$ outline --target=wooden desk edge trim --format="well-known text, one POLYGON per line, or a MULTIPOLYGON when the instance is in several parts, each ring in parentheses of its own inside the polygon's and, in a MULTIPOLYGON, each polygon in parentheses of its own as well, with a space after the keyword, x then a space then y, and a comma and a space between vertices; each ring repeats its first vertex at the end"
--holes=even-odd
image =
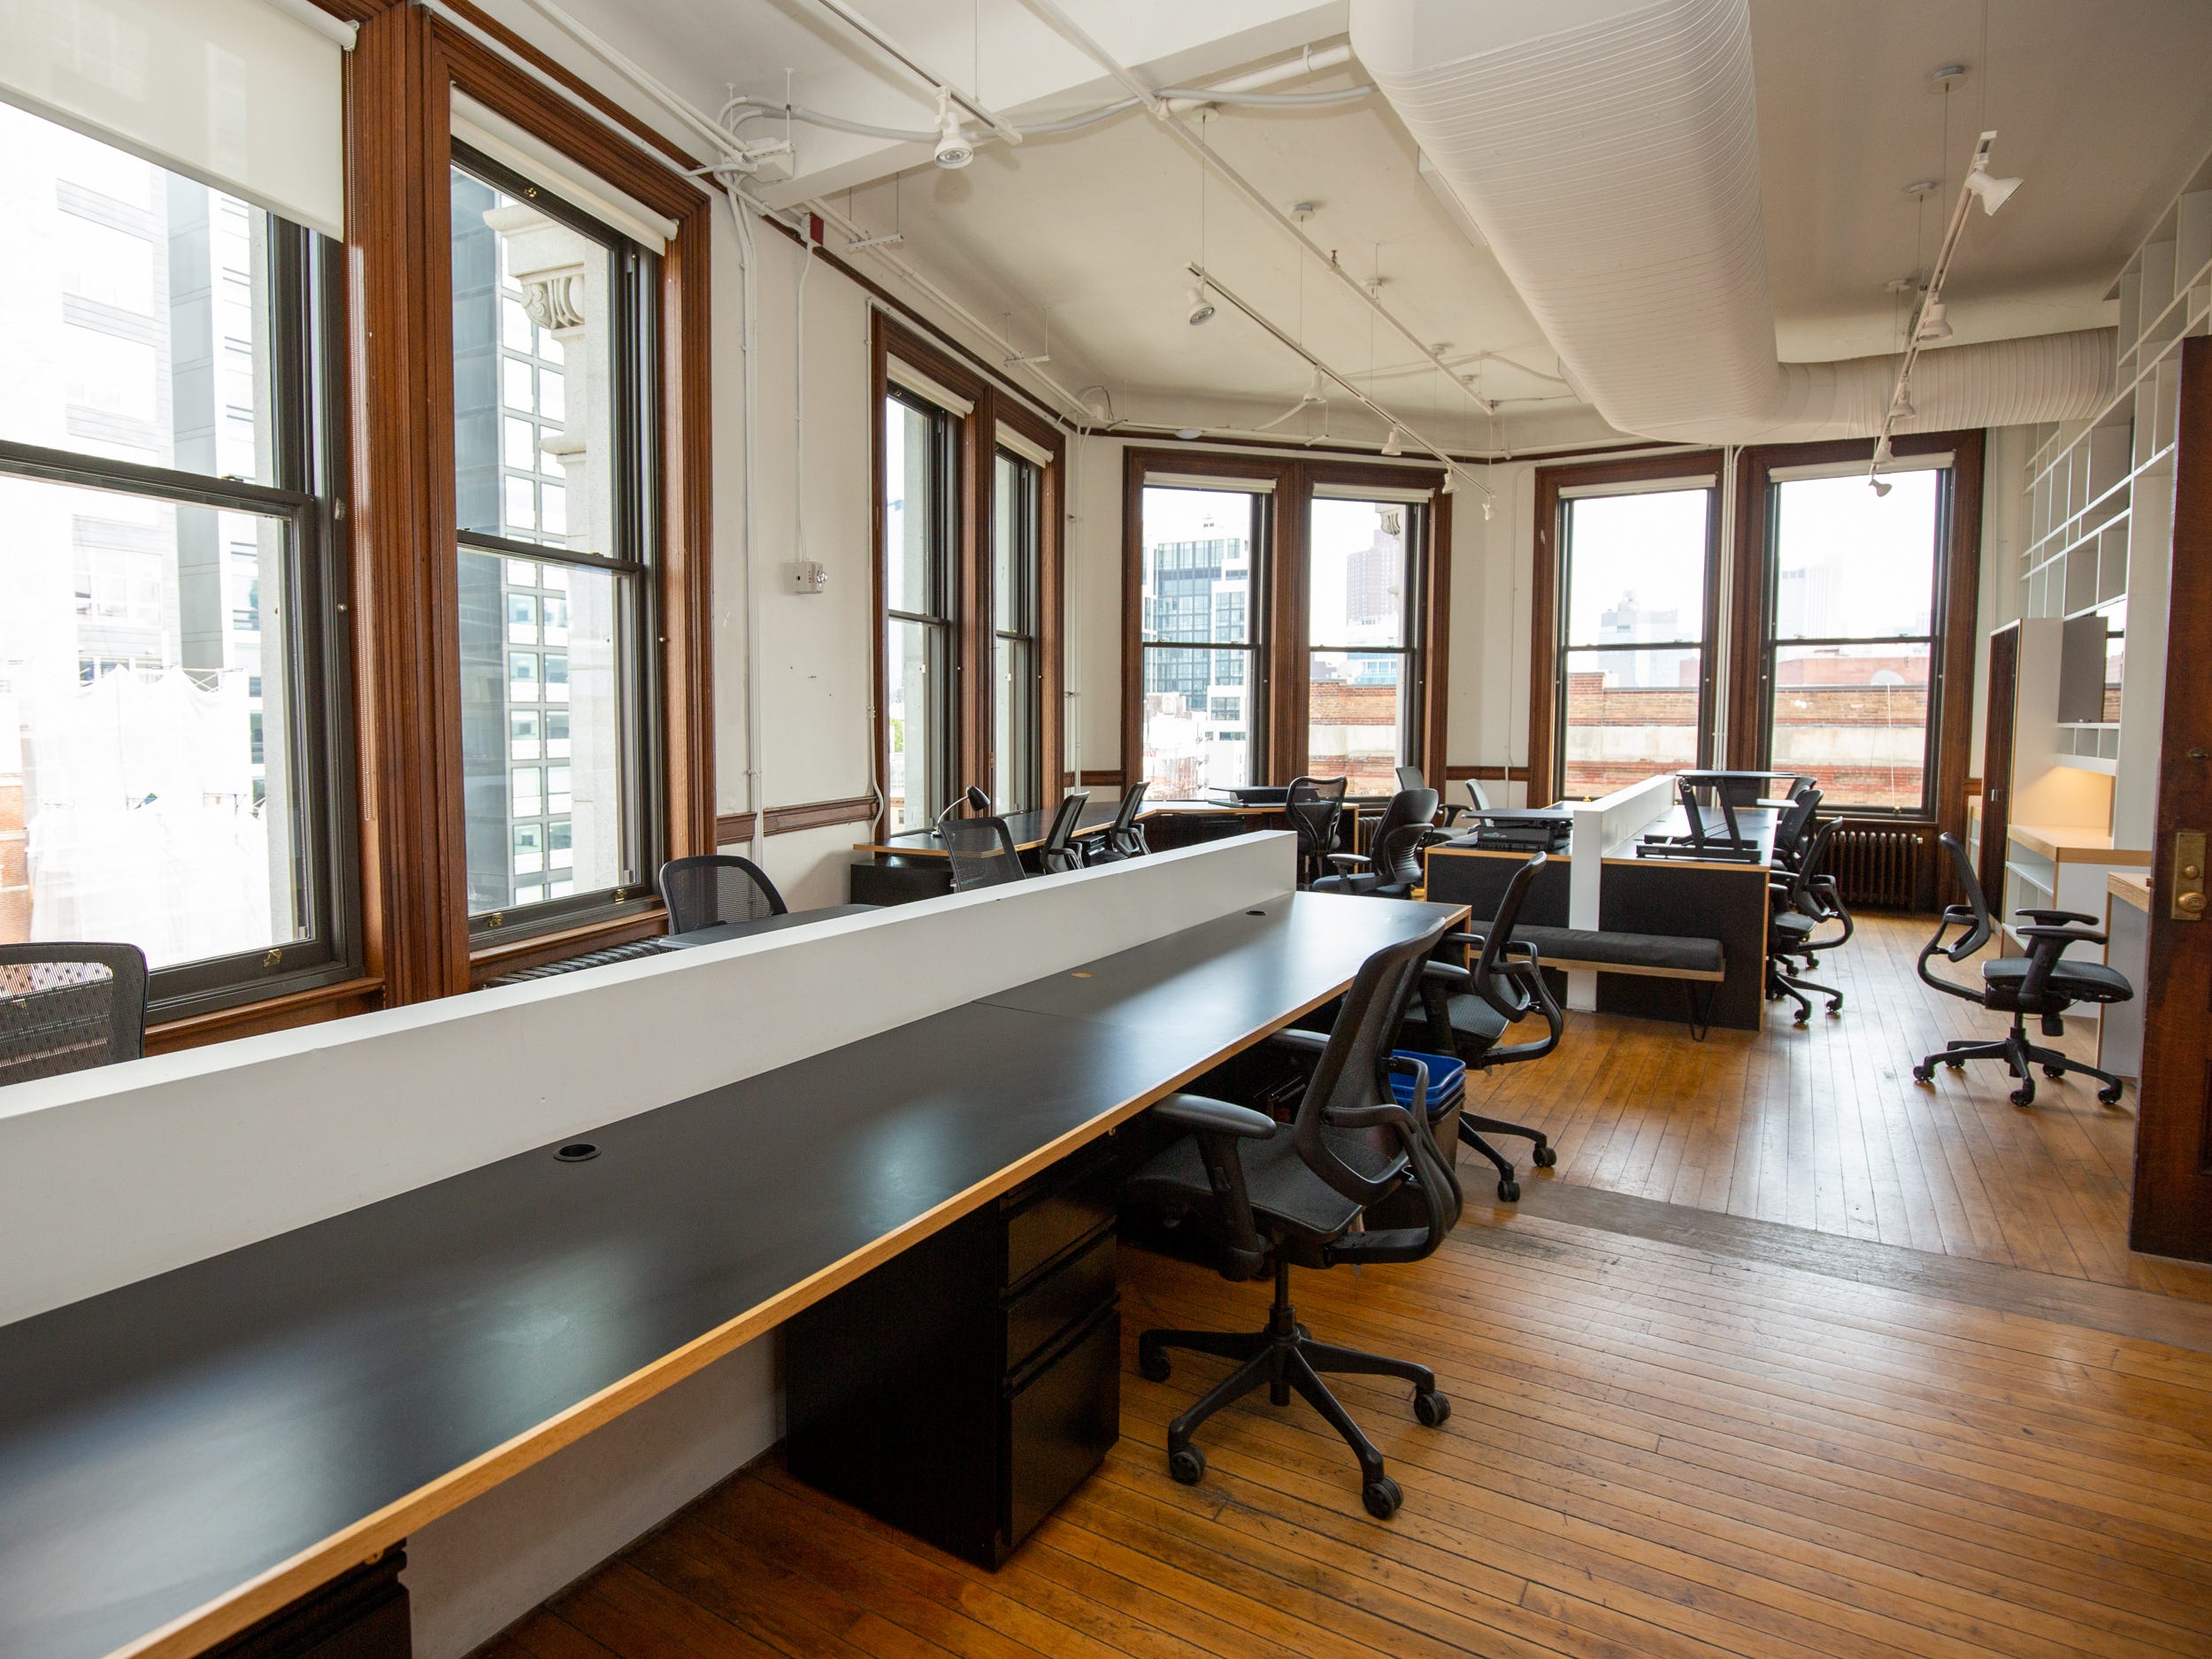
MULTIPOLYGON (((267 1570, 258 1577, 110 1653, 106 1659, 189 1659, 284 1608, 351 1568, 375 1560, 419 1527, 454 1509, 747 1343, 888 1259, 1024 1182, 1079 1147, 1118 1127, 1224 1061, 1348 990, 1355 975, 1348 975, 1324 994, 1236 1039, 1164 1084, 1098 1116, 853 1253, 468 1463, 267 1570)), ((1455 906, 1457 924, 1468 919, 1468 907, 1455 906)))
POLYGON ((2147 914, 2150 908, 2150 878, 2146 874, 2131 874, 2116 870, 2107 872, 2107 895, 2147 914))

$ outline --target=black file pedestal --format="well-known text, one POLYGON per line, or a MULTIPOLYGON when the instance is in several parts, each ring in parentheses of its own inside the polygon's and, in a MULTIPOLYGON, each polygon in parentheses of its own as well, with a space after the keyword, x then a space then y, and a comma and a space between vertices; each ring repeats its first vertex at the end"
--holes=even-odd
POLYGON ((785 1359, 789 1469, 796 1477, 965 1559, 994 1569, 1101 1463, 1118 1438, 1120 1354, 1114 1214, 1119 1168, 1110 1136, 879 1267, 786 1324, 785 1359))

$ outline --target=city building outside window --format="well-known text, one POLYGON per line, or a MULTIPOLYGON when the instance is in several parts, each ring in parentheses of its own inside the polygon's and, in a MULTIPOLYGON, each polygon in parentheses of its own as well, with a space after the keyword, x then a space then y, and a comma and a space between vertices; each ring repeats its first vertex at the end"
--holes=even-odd
POLYGON ((650 712, 656 705, 652 399, 655 255, 457 142, 451 179, 456 480, 468 906, 473 933, 544 927, 635 898, 649 883, 661 842, 650 712))
POLYGON ((1423 545, 1419 503, 1321 497, 1310 502, 1308 564, 1307 772, 1317 777, 1348 777, 1352 796, 1394 793, 1396 766, 1417 761, 1417 550, 1423 545))
POLYGON ((336 252, 312 233, 243 200, 7 104, 0 106, 0 941, 82 940, 133 942, 148 956, 154 1018, 194 1012, 344 977, 351 912, 342 845, 347 762, 326 565, 332 548, 326 309, 336 252))
POLYGON ((1259 492, 1147 484, 1141 494, 1140 634, 1141 777, 1155 799, 1191 799, 1210 790, 1256 782, 1258 764, 1260 664, 1255 557, 1271 503, 1259 492))

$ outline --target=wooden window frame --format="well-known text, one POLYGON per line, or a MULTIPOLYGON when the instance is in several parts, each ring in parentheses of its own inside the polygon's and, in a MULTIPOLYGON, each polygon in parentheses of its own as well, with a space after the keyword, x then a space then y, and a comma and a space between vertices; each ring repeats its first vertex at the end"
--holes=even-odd
POLYGON ((365 967, 390 1006, 457 993, 498 972, 663 931, 666 918, 647 890, 623 914, 470 949, 462 799, 448 195, 453 92, 463 92, 677 226, 660 264, 657 426, 660 453, 658 567, 662 820, 667 857, 713 849, 714 825, 710 615, 711 481, 709 240, 715 200, 663 156, 641 147, 477 38, 419 5, 342 6, 362 25, 346 64, 347 228, 356 695, 360 732, 365 967))
POLYGON ((1543 468, 1536 470, 1532 582, 1529 721, 1525 795, 1530 806, 1548 804, 1560 799, 1560 678, 1565 618, 1561 591, 1568 491, 1578 488, 1664 482, 1708 472, 1714 477, 1712 510, 1709 513, 1697 763, 1709 763, 1720 693, 1715 672, 1720 641, 1721 494, 1724 461, 1720 451, 1707 449, 1543 468))
MULTIPOLYGON (((885 403, 894 381, 888 368, 893 357, 972 405, 965 415, 952 414, 957 438, 954 565, 955 785, 988 785, 995 776, 993 546, 995 511, 995 467, 1002 426, 1048 455, 1040 488, 1038 700, 1038 775, 1042 791, 1061 777, 1064 735, 1064 514, 1065 453, 1061 430, 1001 391, 993 381, 878 308, 872 326, 870 430, 871 526, 871 721, 877 780, 888 776, 888 717, 884 675, 887 642, 885 594, 885 403)), ((887 805, 879 803, 872 821, 876 840, 888 833, 887 805)))
MULTIPOLYGON (((1936 649, 1930 672, 1935 778, 1932 816, 1869 811, 1888 822, 1928 824, 1937 833, 1963 833, 1966 780, 1972 736, 1985 441, 1984 431, 1975 429, 1896 437, 1892 450, 1901 458, 1949 452, 1954 457, 1945 504, 1947 526, 1938 556, 1936 649)), ((1872 462, 1872 440, 1747 448, 1737 457, 1736 514, 1731 602, 1728 764, 1749 769, 1767 764, 1765 719, 1772 472, 1782 468, 1872 462)), ((1948 895, 1952 880, 1932 833, 1925 840, 1920 891, 1948 895)))

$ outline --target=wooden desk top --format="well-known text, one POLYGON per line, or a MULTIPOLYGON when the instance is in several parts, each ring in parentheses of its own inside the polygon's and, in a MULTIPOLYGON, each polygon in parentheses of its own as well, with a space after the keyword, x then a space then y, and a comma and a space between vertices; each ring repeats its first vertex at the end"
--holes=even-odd
POLYGON ((2149 910, 2151 881, 2147 875, 2115 870, 2108 872, 2107 889, 2109 896, 2147 914, 2149 910))
POLYGON ((2039 826, 2014 823, 2006 827, 2008 839, 2055 863, 2084 863, 2126 865, 2149 865, 2153 856, 2148 849, 2116 849, 2110 833, 2088 827, 2039 826))
POLYGON ((0 1329, 0 1653, 11 1659, 89 1659, 116 1652, 195 1655, 680 1379, 1136 1114, 1175 1087, 1344 988, 1365 956, 1464 909, 1298 893, 1099 961, 1084 979, 1060 974, 599 1129, 592 1160, 564 1164, 549 1146, 0 1329))

